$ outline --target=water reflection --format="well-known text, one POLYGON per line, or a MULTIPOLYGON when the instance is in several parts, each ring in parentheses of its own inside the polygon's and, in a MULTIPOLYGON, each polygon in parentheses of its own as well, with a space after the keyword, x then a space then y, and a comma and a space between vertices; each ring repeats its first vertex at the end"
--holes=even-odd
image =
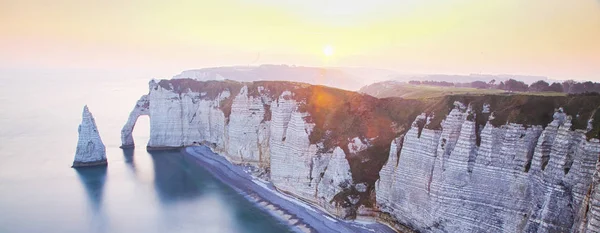
POLYGON ((133 174, 137 174, 135 165, 134 160, 134 156, 135 148, 125 148, 121 150, 123 150, 123 154, 125 161, 125 163, 130 170, 131 170, 133 174))
POLYGON ((88 198, 88 202, 91 210, 90 221, 89 228, 90 226, 90 232, 105 232, 106 226, 106 218, 104 213, 102 210, 102 206, 105 182, 106 182, 107 170, 107 166, 97 166, 93 167, 75 168, 81 182, 87 194, 88 198))
POLYGON ((97 166, 93 167, 75 168, 84 187, 87 193, 89 201, 93 210, 96 212, 100 211, 103 196, 104 186, 106 179, 107 170, 107 166, 97 166))
POLYGON ((201 195, 205 192, 204 184, 201 179, 195 179, 194 170, 189 163, 185 162, 177 149, 172 151, 148 151, 152 158, 153 162, 155 176, 154 183, 155 189, 161 202, 164 204, 169 204, 181 200, 186 200, 193 199, 201 195))
POLYGON ((184 155, 177 150, 170 151, 148 151, 152 159, 155 173, 154 186, 162 208, 162 215, 158 231, 169 232, 176 228, 181 232, 196 232, 199 228, 203 232, 226 232, 230 233, 239 232, 291 232, 288 226, 274 219, 266 213, 256 208, 253 203, 249 202, 227 185, 220 182, 206 170, 192 157, 184 155))

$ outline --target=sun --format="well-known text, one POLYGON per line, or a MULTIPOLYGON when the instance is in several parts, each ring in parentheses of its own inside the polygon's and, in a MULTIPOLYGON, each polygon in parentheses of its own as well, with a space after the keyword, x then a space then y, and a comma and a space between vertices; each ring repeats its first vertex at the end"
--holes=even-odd
POLYGON ((326 57, 330 57, 333 56, 334 52, 334 50, 332 46, 330 45, 326 45, 323 49, 323 53, 326 57))

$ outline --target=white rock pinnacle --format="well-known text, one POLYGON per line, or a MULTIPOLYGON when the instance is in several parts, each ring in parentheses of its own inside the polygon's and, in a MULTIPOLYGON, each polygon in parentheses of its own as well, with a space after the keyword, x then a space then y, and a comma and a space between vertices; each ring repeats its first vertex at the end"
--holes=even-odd
POLYGON ((82 118, 82 122, 79 127, 78 131, 79 133, 79 137, 77 146, 76 153, 72 167, 81 167, 92 166, 107 165, 106 150, 104 145, 101 139, 94 119, 86 104, 83 109, 82 118))

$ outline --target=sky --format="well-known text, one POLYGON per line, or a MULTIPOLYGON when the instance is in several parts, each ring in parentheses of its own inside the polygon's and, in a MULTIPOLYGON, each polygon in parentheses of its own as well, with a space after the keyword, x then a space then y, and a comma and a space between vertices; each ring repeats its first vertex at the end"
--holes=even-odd
POLYGON ((183 70, 215 66, 277 64, 312 66, 354 66, 391 69, 399 72, 422 73, 466 74, 472 73, 542 75, 557 79, 571 79, 600 81, 600 0, 380 0, 358 1, 336 0, 218 0, 214 1, 62 0, 0 0, 0 69, 68 69, 140 70, 168 72, 176 74, 183 70), (331 56, 324 55, 324 47, 333 50, 331 56))

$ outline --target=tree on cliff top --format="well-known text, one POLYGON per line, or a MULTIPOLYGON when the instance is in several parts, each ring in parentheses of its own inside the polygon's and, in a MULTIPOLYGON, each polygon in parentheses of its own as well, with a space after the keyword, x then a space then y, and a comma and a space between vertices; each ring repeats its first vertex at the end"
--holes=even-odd
POLYGON ((529 91, 540 92, 545 91, 548 89, 549 85, 550 84, 542 80, 540 80, 533 83, 529 86, 529 91))
POLYGON ((546 91, 553 92, 563 92, 563 86, 559 83, 555 82, 551 84, 546 90, 546 91))
POLYGON ((529 87, 528 86, 528 85, 521 81, 519 81, 512 79, 510 79, 505 82, 504 81, 505 86, 505 90, 514 91, 527 91, 529 87))

